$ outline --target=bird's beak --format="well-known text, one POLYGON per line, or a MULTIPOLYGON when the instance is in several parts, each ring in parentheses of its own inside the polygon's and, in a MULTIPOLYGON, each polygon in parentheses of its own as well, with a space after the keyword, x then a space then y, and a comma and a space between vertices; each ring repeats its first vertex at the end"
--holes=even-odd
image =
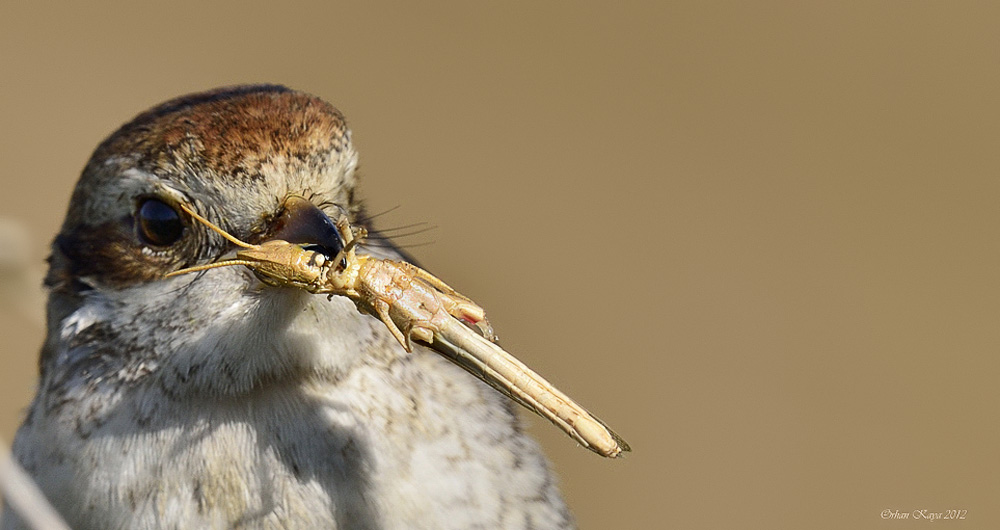
POLYGON ((311 250, 320 251, 331 259, 344 249, 344 243, 335 223, 321 210, 310 201, 300 196, 290 196, 283 203, 281 212, 271 224, 264 236, 264 240, 279 240, 294 244, 301 245, 311 250))
POLYGON ((263 241, 259 244, 251 244, 238 239, 199 214, 187 204, 180 203, 180 208, 193 218, 240 248, 236 254, 236 258, 181 269, 168 273, 166 278, 215 268, 241 265, 249 267, 264 284, 281 287, 297 287, 316 293, 324 271, 323 265, 336 259, 345 264, 346 247, 339 227, 321 210, 306 199, 298 196, 290 196, 283 203, 278 215, 258 238, 263 241))

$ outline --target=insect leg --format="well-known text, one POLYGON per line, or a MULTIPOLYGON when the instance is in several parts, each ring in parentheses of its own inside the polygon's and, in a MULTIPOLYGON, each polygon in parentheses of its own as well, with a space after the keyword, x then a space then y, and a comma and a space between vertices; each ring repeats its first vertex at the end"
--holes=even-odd
POLYGON ((415 325, 412 323, 407 326, 408 327, 406 334, 408 342, 411 342, 414 337, 427 343, 432 345, 434 338, 434 329, 427 326, 415 325))
POLYGON ((405 336, 392 320, 389 313, 389 303, 380 299, 376 299, 374 303, 374 308, 381 321, 382 321, 397 340, 404 348, 408 352, 412 352, 412 347, 410 343, 408 334, 405 336))
POLYGON ((429 284, 433 287, 448 294, 457 295, 467 299, 467 298, 460 294, 451 287, 441 280, 427 271, 417 266, 413 266, 414 270, 414 275, 429 284))

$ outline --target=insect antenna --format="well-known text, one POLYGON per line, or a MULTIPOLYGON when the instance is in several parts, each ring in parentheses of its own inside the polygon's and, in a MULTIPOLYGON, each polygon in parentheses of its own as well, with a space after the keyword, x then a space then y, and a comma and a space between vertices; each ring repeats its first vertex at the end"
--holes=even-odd
MULTIPOLYGON (((192 208, 185 204, 181 203, 179 207, 195 219, 208 227, 213 231, 232 243, 243 248, 253 249, 259 247, 244 242, 233 236, 207 219, 195 212, 192 208)), ((200 271, 229 266, 244 265, 252 268, 255 263, 247 260, 232 259, 214 263, 180 269, 169 273, 164 276, 168 278, 183 274, 200 271)))
POLYGON ((244 242, 236 238, 210 221, 196 213, 193 209, 184 204, 179 204, 180 208, 197 220, 205 225, 229 241, 243 248, 258 248, 255 246, 244 242))
POLYGON ((243 265, 253 268, 254 265, 259 265, 255 262, 246 260, 227 260, 203 265, 184 268, 171 272, 165 275, 166 278, 188 273, 230 266, 243 265))

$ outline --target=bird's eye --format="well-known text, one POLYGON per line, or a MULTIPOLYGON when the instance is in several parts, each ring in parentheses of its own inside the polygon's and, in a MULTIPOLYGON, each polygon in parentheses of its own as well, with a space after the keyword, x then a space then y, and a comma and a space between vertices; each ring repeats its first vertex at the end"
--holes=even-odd
POLYGON ((169 246, 179 240, 183 234, 184 225, 178 212, 172 207, 157 199, 147 199, 140 204, 137 216, 139 236, 145 243, 156 246, 169 246))

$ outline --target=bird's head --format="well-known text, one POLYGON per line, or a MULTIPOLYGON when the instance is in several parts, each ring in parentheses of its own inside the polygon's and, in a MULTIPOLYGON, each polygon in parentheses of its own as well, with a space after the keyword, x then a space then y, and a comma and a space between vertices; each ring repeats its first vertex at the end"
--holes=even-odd
POLYGON ((42 371, 73 371, 96 358, 116 357, 108 369, 133 375, 155 371, 178 387, 222 393, 246 392, 264 380, 278 378, 301 370, 344 370, 364 347, 358 341, 374 341, 371 322, 363 320, 347 300, 328 301, 297 290, 265 287, 248 270, 236 267, 171 278, 165 275, 182 268, 213 261, 233 251, 233 245, 186 214, 181 205, 199 212, 239 239, 256 244, 275 237, 294 242, 314 244, 335 254, 342 242, 331 220, 343 215, 356 216, 361 208, 354 199, 357 159, 342 113, 318 98, 279 86, 260 85, 226 88, 174 99, 143 113, 116 131, 97 148, 76 186, 64 224, 54 242, 46 284, 50 288, 49 337, 42 355, 42 371))

